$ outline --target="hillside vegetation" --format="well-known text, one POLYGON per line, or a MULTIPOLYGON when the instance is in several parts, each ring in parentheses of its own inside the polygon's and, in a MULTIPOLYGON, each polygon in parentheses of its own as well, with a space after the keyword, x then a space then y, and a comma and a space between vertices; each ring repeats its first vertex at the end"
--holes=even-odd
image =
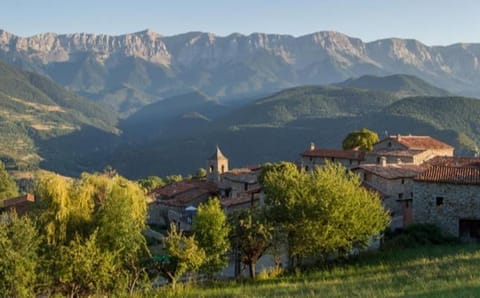
POLYGON ((404 97, 423 96, 450 96, 449 92, 443 89, 436 87, 413 75, 397 74, 383 77, 370 75, 366 75, 356 78, 349 79, 343 82, 335 84, 335 86, 346 88, 354 88, 377 91, 389 92, 394 94, 400 98, 404 97))
MULTIPOLYGON (((306 86, 288 89, 238 108, 231 108, 227 115, 207 120, 203 119, 182 130, 179 125, 169 126, 169 137, 158 135, 142 143, 136 143, 134 148, 129 144, 121 144, 112 152, 109 164, 131 177, 140 177, 153 174, 192 173, 199 167, 203 167, 206 157, 210 155, 215 145, 219 145, 229 158, 232 167, 240 167, 244 165, 283 160, 296 160, 312 141, 319 147, 340 148, 342 141, 349 132, 365 127, 377 132, 382 139, 386 135, 400 134, 431 135, 455 147, 457 154, 471 155, 480 141, 477 133, 480 117, 477 113, 480 102, 476 98, 453 97, 411 97, 400 100, 397 95, 386 92, 324 86, 306 86)), ((151 135, 159 126, 143 127, 151 135)))
POLYGON ((0 62, 0 158, 6 161, 9 168, 16 167, 24 168, 35 167, 40 160, 35 143, 35 139, 47 139, 71 133, 87 126, 111 133, 118 133, 116 126, 117 117, 115 113, 108 110, 102 106, 79 96, 74 93, 39 75, 29 72, 21 71, 0 62))

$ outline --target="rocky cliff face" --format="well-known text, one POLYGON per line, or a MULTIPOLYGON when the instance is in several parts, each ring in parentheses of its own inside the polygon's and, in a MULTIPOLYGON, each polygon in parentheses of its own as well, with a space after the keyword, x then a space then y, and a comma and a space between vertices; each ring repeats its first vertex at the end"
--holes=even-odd
POLYGON ((367 43, 336 32, 319 32, 299 37, 283 35, 255 33, 247 36, 235 33, 221 38, 210 33, 194 32, 165 37, 149 30, 117 36, 99 35, 82 33, 61 35, 49 33, 23 38, 0 30, 0 59, 20 65, 25 68, 41 72, 63 84, 97 99, 105 100, 120 110, 134 108, 168 95, 184 92, 193 89, 199 89, 214 98, 242 97, 250 94, 268 92, 291 86, 306 84, 322 84, 340 81, 350 77, 368 74, 383 75, 402 73, 415 75, 429 82, 457 93, 480 96, 480 44, 458 44, 442 47, 429 47, 418 41, 392 38, 367 43))

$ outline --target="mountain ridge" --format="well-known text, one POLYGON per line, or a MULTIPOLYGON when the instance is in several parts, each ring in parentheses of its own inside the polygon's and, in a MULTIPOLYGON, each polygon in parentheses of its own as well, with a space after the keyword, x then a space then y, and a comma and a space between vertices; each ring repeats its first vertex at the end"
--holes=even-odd
POLYGON ((382 76, 403 73, 417 76, 430 83, 454 93, 470 96, 480 96, 480 43, 459 43, 446 46, 428 46, 417 40, 394 38, 377 40, 369 42, 334 31, 321 31, 296 37, 291 35, 256 33, 246 35, 235 33, 224 36, 217 36, 211 33, 194 31, 166 37, 151 30, 113 36, 82 33, 62 34, 47 33, 22 38, 0 29, 0 59, 20 66, 25 69, 39 72, 74 90, 95 100, 105 102, 126 116, 146 104, 193 90, 199 90, 212 98, 223 101, 233 98, 248 97, 253 94, 270 93, 291 87, 314 84, 329 84, 364 75, 382 76))

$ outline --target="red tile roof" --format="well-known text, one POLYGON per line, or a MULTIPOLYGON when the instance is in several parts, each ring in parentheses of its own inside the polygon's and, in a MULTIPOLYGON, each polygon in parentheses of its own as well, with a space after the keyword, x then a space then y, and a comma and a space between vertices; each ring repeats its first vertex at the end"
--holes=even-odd
POLYGON ((302 153, 301 155, 305 157, 336 158, 356 160, 360 160, 360 161, 364 159, 365 153, 361 151, 355 150, 332 149, 312 149, 314 150, 309 150, 302 153))
POLYGON ((35 196, 32 194, 25 194, 23 195, 18 197, 6 199, 4 200, 0 200, 0 210, 5 210, 16 209, 16 210, 18 214, 22 214, 26 213, 29 209, 32 203, 35 202, 35 196))
POLYGON ((460 167, 438 166, 432 166, 414 178, 416 181, 425 182, 446 183, 451 184, 459 184, 480 185, 480 168, 474 167, 460 167))
POLYGON ((412 178, 422 172, 426 167, 422 165, 404 164, 388 164, 384 166, 376 164, 365 164, 357 167, 352 170, 358 169, 362 169, 367 172, 369 172, 386 179, 412 178))
POLYGON ((386 139, 394 140, 403 145, 408 149, 420 150, 437 149, 454 149, 453 147, 430 136, 403 136, 400 135, 396 136, 391 136, 386 139))
MULTIPOLYGON (((221 204, 224 208, 246 204, 251 204, 252 198, 253 197, 249 194, 244 194, 236 198, 228 198, 222 199, 221 204)), ((253 200, 254 202, 259 200, 259 197, 255 196, 254 195, 253 200)))
POLYGON ((185 181, 171 183, 163 187, 153 190, 149 195, 157 199, 160 203, 171 206, 183 206, 201 197, 212 195, 215 195, 218 191, 218 187, 214 183, 203 180, 189 180, 185 181))
POLYGON ((441 156, 437 156, 427 161, 427 165, 438 166, 459 167, 476 167, 480 168, 480 158, 470 157, 453 157, 441 156))
POLYGON ((200 188, 205 189, 212 191, 216 191, 217 187, 214 183, 203 180, 186 180, 178 182, 174 182, 162 187, 154 189, 150 193, 151 196, 157 197, 172 197, 188 191, 200 188))

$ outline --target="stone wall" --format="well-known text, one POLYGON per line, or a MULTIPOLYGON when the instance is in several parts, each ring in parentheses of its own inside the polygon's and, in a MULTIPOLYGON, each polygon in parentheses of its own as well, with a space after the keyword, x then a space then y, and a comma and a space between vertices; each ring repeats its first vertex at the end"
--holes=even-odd
POLYGON ((362 168, 355 171, 360 175, 361 179, 365 181, 370 185, 376 189, 387 195, 382 202, 385 208, 391 212, 392 218, 391 229, 404 228, 404 212, 406 211, 403 201, 412 199, 414 183, 412 178, 387 179, 369 172, 365 172, 362 168))
POLYGON ((414 186, 413 213, 413 221, 416 223, 423 223, 434 224, 438 226, 445 232, 459 238, 459 219, 480 220, 480 185, 456 185, 452 184, 423 182, 415 181, 414 186))
POLYGON ((304 170, 311 171, 317 166, 321 166, 325 165, 326 161, 339 163, 341 164, 346 168, 350 168, 354 166, 358 166, 360 163, 360 161, 356 160, 340 158, 336 158, 314 157, 308 157, 302 156, 301 160, 301 164, 304 170))

